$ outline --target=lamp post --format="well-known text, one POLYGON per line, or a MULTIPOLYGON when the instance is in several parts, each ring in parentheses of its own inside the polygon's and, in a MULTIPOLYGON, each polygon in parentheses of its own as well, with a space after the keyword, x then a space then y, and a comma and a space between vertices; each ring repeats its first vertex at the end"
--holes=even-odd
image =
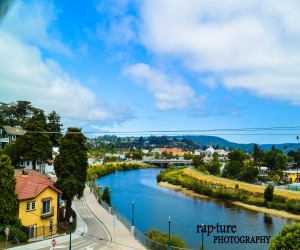
POLYGON ((170 228, 171 222, 171 218, 169 215, 169 221, 168 219, 169 224, 169 228, 168 237, 168 250, 170 250, 170 228))
POLYGON ((134 226, 134 201, 132 201, 132 226, 134 226))
POLYGON ((71 240, 72 226, 73 218, 74 217, 70 216, 69 221, 70 235, 70 241, 69 246, 69 250, 71 250, 71 240))
POLYGON ((201 250, 204 250, 204 225, 203 222, 201 226, 202 226, 202 231, 201 229, 202 235, 202 239, 201 250))

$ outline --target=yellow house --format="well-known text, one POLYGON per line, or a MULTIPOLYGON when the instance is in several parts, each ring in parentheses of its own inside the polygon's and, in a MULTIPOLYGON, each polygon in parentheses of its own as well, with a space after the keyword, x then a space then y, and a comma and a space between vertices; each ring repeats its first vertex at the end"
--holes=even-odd
POLYGON ((57 233, 59 196, 62 192, 55 188, 54 183, 50 178, 33 170, 16 170, 15 175, 17 183, 16 186, 16 191, 19 203, 17 215, 21 221, 23 226, 26 230, 30 239, 42 236, 45 237, 57 233))

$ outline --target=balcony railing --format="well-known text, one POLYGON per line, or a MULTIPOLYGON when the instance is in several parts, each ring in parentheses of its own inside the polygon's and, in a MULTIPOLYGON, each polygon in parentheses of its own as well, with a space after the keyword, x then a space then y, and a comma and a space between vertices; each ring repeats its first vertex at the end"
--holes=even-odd
POLYGON ((51 206, 50 209, 50 211, 45 212, 44 209, 41 209, 41 218, 46 218, 50 217, 54 215, 54 206, 51 206))
POLYGON ((9 138, 0 138, 0 144, 1 142, 5 143, 9 143, 9 138))

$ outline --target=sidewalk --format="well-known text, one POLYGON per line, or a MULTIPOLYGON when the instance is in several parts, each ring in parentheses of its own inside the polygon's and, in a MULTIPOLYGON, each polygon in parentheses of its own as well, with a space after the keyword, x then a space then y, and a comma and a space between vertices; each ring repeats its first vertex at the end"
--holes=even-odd
MULTIPOLYGON (((146 248, 132 236, 131 236, 129 231, 127 229, 120 221, 116 220, 114 228, 113 221, 114 217, 105 210, 97 201, 93 193, 90 193, 90 187, 86 186, 83 199, 85 200, 85 204, 95 217, 100 221, 110 237, 111 242, 109 242, 106 246, 102 246, 103 250, 108 249, 128 250, 137 249, 142 250, 146 250, 146 248)), ((18 250, 36 250, 48 247, 52 250, 51 244, 52 238, 32 243, 28 243, 30 244, 11 248, 9 249, 18 250)), ((87 226, 83 220, 77 212, 77 226, 76 230, 72 235, 72 240, 74 240, 81 237, 82 232, 87 232, 87 226)), ((69 240, 69 235, 65 235, 63 236, 55 237, 56 241, 64 242, 69 240)), ((75 207, 73 204, 73 210, 75 207)))
POLYGON ((132 236, 131 236, 129 231, 127 229, 120 221, 116 220, 115 228, 113 224, 114 217, 105 210, 97 201, 94 195, 90 192, 90 188, 86 186, 84 193, 84 198, 88 207, 93 214, 102 222, 104 227, 106 228, 112 239, 112 244, 110 244, 110 248, 117 249, 126 250, 131 249, 137 249, 146 250, 146 248, 132 236))

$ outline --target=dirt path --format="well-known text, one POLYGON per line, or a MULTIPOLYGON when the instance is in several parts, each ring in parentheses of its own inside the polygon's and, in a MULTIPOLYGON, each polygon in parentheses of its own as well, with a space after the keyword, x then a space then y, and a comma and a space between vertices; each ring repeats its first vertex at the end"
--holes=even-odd
MULTIPOLYGON (((189 168, 187 168, 183 170, 184 174, 185 174, 197 179, 218 184, 222 184, 228 187, 235 188, 236 183, 237 184, 239 185, 239 189, 242 189, 253 192, 263 193, 265 189, 265 186, 256 185, 243 182, 239 181, 232 180, 211 175, 205 174, 189 168)), ((278 195, 281 195, 290 199, 295 199, 300 200, 300 192, 290 190, 274 188, 274 193, 278 195)))

